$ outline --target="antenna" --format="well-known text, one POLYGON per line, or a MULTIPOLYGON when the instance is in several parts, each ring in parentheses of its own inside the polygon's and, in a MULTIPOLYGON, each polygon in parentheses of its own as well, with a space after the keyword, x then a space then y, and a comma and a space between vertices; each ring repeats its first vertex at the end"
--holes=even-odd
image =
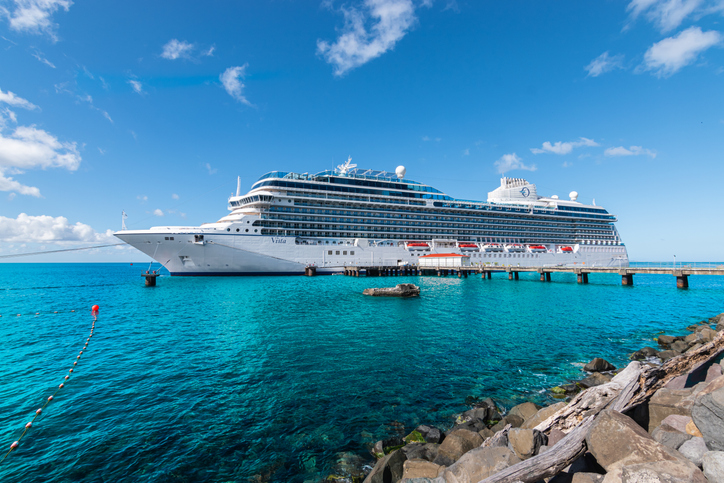
POLYGON ((240 176, 238 176, 237 181, 237 186, 236 195, 237 197, 240 196, 240 176))
POLYGON ((346 174, 353 169, 357 167, 357 165, 351 163, 352 159, 350 155, 347 161, 343 164, 337 166, 338 170, 339 170, 340 174, 346 174))
POLYGON ((125 220, 127 217, 127 213, 126 215, 125 211, 122 211, 122 226, 121 230, 123 231, 127 230, 127 228, 125 224, 125 220))

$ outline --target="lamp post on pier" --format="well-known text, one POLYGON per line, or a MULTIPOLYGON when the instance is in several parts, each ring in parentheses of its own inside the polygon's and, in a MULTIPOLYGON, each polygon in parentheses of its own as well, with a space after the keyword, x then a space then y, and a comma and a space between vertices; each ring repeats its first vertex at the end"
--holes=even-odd
POLYGON ((674 264, 673 268, 676 269, 676 255, 674 255, 674 264))

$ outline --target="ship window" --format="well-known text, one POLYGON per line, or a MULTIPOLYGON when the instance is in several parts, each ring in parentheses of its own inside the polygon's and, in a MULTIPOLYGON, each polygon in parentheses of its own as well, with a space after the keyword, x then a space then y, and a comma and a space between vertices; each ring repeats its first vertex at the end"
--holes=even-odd
POLYGON ((343 251, 343 255, 347 255, 347 251, 343 251))
POLYGON ((169 240, 169 237, 166 237, 163 239, 168 240, 169 240))
POLYGON ((175 237, 170 237, 170 241, 171 239, 173 242, 174 238, 175 237))
POLYGON ((354 255, 356 253, 354 251, 350 251, 350 255, 354 255))
POLYGON ((333 252, 330 250, 328 251, 328 255, 332 255, 333 252))
POLYGON ((230 228, 227 228, 227 232, 230 232, 230 228))
POLYGON ((336 251, 335 254, 338 255, 341 253, 338 251, 336 251))

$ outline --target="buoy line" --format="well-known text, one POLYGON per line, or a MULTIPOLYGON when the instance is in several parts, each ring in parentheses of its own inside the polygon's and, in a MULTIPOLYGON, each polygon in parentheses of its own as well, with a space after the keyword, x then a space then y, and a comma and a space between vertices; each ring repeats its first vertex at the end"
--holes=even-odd
POLYGON ((53 394, 48 397, 44 405, 35 411, 35 414, 31 421, 26 424, 22 433, 19 438, 10 445, 10 448, 6 454, 0 460, 0 465, 10 454, 10 453, 18 448, 21 440, 29 431, 38 417, 42 414, 43 410, 47 407, 61 389, 65 388, 65 384, 73 373, 84 351, 87 350, 88 345, 93 335, 99 309, 99 305, 93 305, 91 309, 93 317, 93 321, 89 335, 85 342, 83 348, 76 357, 76 359, 73 363, 73 367, 70 368, 68 374, 64 376, 64 382, 60 384, 53 394))

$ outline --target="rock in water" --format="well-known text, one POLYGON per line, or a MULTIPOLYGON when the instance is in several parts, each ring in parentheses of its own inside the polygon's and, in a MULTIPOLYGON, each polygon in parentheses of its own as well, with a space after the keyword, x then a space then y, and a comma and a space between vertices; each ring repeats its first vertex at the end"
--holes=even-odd
POLYGON ((583 370, 587 372, 598 372, 611 371, 615 369, 613 365, 607 361, 601 358, 595 358, 583 367, 583 370))
POLYGON ((399 284, 395 287, 381 288, 368 288, 363 291, 363 295, 378 296, 403 297, 410 297, 419 296, 420 292, 420 288, 413 284, 399 284))

